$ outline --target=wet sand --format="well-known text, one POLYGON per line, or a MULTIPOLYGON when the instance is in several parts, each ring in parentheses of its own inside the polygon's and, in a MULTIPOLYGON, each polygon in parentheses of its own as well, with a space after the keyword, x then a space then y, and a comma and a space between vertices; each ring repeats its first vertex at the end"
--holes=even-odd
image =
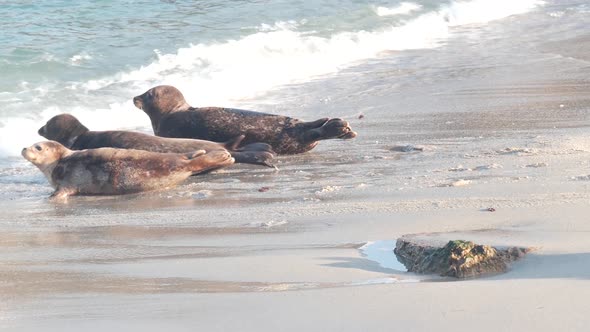
MULTIPOLYGON (((173 190, 121 198, 75 198, 62 207, 37 199, 6 204, 1 237, 0 296, 4 299, 0 324, 9 330, 102 330, 106 328, 154 330, 169 328, 176 330, 323 330, 338 331, 407 329, 420 330, 467 328, 482 330, 552 330, 565 326, 570 330, 581 329, 587 312, 588 280, 590 276, 590 229, 587 223, 590 195, 590 139, 583 118, 571 119, 564 128, 548 129, 549 125, 507 132, 500 137, 436 137, 422 142, 424 151, 403 152, 391 151, 389 143, 369 158, 355 155, 357 164, 370 163, 375 174, 358 180, 359 167, 353 163, 325 165, 319 159, 336 159, 340 142, 326 143, 311 155, 288 157, 280 171, 256 170, 260 178, 248 177, 250 170, 236 168, 215 174, 173 190), (452 282, 391 269, 365 257, 360 248, 369 241, 394 240, 405 233, 456 232, 448 237, 466 238, 487 243, 536 247, 535 251, 513 266, 509 273, 480 280, 452 282), (228 175, 238 180, 225 191, 228 175), (272 188, 267 193, 256 190, 262 185, 272 188)), ((421 118, 414 126, 434 125, 421 118)), ((355 127, 370 126, 370 120, 355 127)), ((475 122, 480 131, 486 125, 475 122)))
MULTIPOLYGON (((171 190, 121 197, 78 197, 63 205, 47 202, 50 187, 35 180, 38 176, 28 164, 13 170, 16 182, 7 187, 11 194, 0 201, 0 329, 16 331, 193 330, 288 331, 431 330, 526 331, 584 330, 588 323, 590 263, 590 98, 589 65, 577 57, 559 57, 548 53, 551 45, 520 37, 536 46, 518 52, 519 41, 511 41, 512 49, 489 37, 488 48, 466 49, 460 40, 443 48, 426 52, 391 55, 363 75, 363 64, 351 70, 361 75, 341 74, 338 83, 328 79, 279 91, 286 103, 266 106, 284 114, 290 106, 309 119, 319 112, 327 116, 345 115, 359 135, 356 140, 322 142, 312 153, 279 158, 278 171, 240 165, 189 180, 187 184, 171 190), (408 273, 371 259, 362 248, 367 242, 389 240, 413 233, 437 233, 500 244, 535 247, 535 251, 515 264, 507 274, 460 282, 408 273), (334 91, 330 102, 320 101, 314 91, 334 91), (472 59, 484 59, 487 51, 494 55, 483 64, 472 59), (398 64, 394 73, 387 59, 398 64), (354 95, 355 85, 365 89, 354 95), (289 102, 298 96, 306 102, 289 102), (422 66, 434 54, 438 58, 422 66), (335 84, 343 89, 327 88, 335 84)), ((508 32, 516 23, 502 25, 508 32)), ((576 36, 576 44, 589 40, 576 36)))

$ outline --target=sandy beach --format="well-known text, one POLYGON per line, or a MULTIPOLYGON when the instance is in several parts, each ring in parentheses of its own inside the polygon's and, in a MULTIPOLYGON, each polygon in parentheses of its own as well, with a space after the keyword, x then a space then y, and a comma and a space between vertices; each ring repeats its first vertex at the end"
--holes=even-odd
POLYGON ((0 330, 17 331, 311 331, 586 331, 590 306, 590 126, 590 39, 587 32, 564 37, 559 24, 549 26, 543 22, 551 8, 531 14, 527 19, 511 17, 482 28, 460 27, 456 37, 437 49, 383 54, 379 63, 355 65, 333 77, 288 86, 251 102, 258 110, 310 118, 343 116, 360 135, 352 141, 325 141, 308 154, 278 157, 278 170, 238 165, 191 179, 179 188, 121 197, 73 197, 64 205, 47 201, 52 188, 36 180, 41 176, 33 166, 15 159, 0 196, 0 330), (441 240, 464 239, 484 244, 532 247, 533 251, 504 274, 464 281, 407 272, 397 264, 393 252, 396 239, 408 233, 441 240), (280 104, 265 101, 281 99, 280 104))

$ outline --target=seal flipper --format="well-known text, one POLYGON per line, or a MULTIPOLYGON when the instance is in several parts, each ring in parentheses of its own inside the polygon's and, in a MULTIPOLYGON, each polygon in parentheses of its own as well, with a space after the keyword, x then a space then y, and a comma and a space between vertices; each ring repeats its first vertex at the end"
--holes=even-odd
POLYGON ((245 137, 245 135, 240 135, 222 144, 224 145, 224 146, 227 150, 232 151, 237 150, 239 145, 241 144, 245 137))
POLYGON ((258 143, 251 143, 239 148, 234 150, 239 152, 254 151, 267 152, 276 155, 276 154, 273 150, 271 145, 266 143, 256 142, 258 143))
POLYGON ((268 152, 274 155, 276 153, 272 150, 272 146, 270 144, 259 142, 251 143, 244 146, 240 147, 239 146, 243 141, 247 135, 240 135, 224 143, 223 144, 226 149, 232 152, 234 151, 238 152, 249 151, 259 151, 268 152))
POLYGON ((353 131, 347 133, 342 136, 338 137, 340 139, 351 139, 356 137, 357 135, 357 133, 353 131))
POLYGON ((72 188, 61 188, 59 187, 50 195, 49 200, 55 202, 66 202, 69 196, 77 194, 76 190, 72 188))
POLYGON ((253 151, 247 150, 249 151, 232 151, 231 154, 234 159, 236 163, 244 163, 251 164, 260 165, 272 168, 277 168, 272 162, 274 158, 274 153, 269 152, 265 151, 253 151))
POLYGON ((236 163, 243 163, 260 165, 273 168, 277 167, 273 164, 273 160, 276 154, 272 149, 272 147, 270 144, 258 142, 259 143, 254 143, 248 144, 238 149, 231 151, 230 152, 234 158, 236 163))
POLYGON ((313 121, 300 123, 300 126, 307 129, 313 129, 322 127, 325 123, 329 121, 329 118, 323 118, 313 121))
POLYGON ((205 150, 198 150, 193 152, 187 153, 185 155, 188 160, 194 159, 207 153, 206 152, 205 150))
POLYGON ((206 173, 211 171, 217 169, 231 165, 234 163, 234 158, 230 155, 229 151, 223 150, 215 150, 205 153, 205 150, 199 150, 191 154, 186 154, 190 156, 189 161, 187 167, 193 174, 193 175, 206 173))
POLYGON ((356 137, 356 133, 351 129, 347 121, 337 118, 327 120, 321 127, 308 130, 303 134, 303 138, 305 142, 311 142, 319 140, 339 138, 344 139, 350 139, 356 137))

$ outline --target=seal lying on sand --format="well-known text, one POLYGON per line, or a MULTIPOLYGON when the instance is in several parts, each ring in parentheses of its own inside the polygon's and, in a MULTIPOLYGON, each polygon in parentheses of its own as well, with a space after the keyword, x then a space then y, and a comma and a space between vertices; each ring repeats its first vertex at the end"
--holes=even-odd
POLYGON ((243 135, 236 137, 232 140, 225 143, 218 143, 209 141, 193 139, 163 138, 136 132, 122 131, 90 131, 71 114, 60 114, 52 118, 42 127, 38 130, 38 134, 49 140, 57 141, 69 149, 78 150, 108 147, 127 149, 133 149, 164 153, 186 153, 200 150, 211 151, 228 149, 237 163, 243 163, 256 164, 273 167, 272 161, 275 155, 270 145, 263 143, 253 143, 237 149, 244 137, 243 135))
POLYGON ((105 148, 73 151, 54 141, 44 141, 22 150, 22 156, 40 169, 55 189, 52 198, 64 199, 71 195, 111 195, 133 193, 158 189, 174 186, 185 180, 191 175, 226 166, 233 164, 234 160, 226 150, 215 150, 207 153, 201 150, 186 154, 158 153, 138 150, 105 148))
POLYGON ((317 145, 319 140, 338 138, 347 139, 356 137, 356 133, 352 130, 347 122, 338 118, 330 119, 326 118, 310 122, 305 122, 289 117, 236 109, 212 107, 200 108, 194 108, 187 104, 181 92, 173 86, 158 86, 133 99, 135 106, 144 111, 150 118, 154 132, 157 136, 185 138, 194 138, 218 141, 225 141, 240 135, 245 135, 244 144, 255 142, 262 142, 270 144, 275 152, 282 154, 290 154, 301 153, 311 150, 317 145))

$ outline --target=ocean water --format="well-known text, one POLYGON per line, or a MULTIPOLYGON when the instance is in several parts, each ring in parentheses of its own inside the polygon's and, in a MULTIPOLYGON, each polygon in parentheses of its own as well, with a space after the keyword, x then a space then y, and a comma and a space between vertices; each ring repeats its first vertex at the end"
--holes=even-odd
POLYGON ((537 0, 418 1, 414 2, 383 1, 367 2, 333 0, 323 1, 208 1, 76 1, 2 1, 0 15, 4 18, 0 24, 2 48, 0 52, 0 155, 17 155, 21 147, 39 140, 35 130, 51 116, 64 112, 72 113, 91 125, 92 129, 147 128, 148 122, 144 115, 136 111, 130 102, 132 97, 158 84, 171 84, 179 87, 194 105, 235 105, 246 99, 252 99, 282 85, 309 80, 320 75, 336 74, 342 69, 364 60, 376 58, 384 51, 435 48, 452 35, 452 26, 474 23, 482 23, 533 10, 543 3, 537 0))
MULTIPOLYGON (((480 38, 496 38, 500 41, 488 57, 474 61, 465 57, 463 66, 494 67, 494 55, 519 46, 510 39, 525 34, 534 34, 541 38, 567 38, 585 32, 589 5, 582 1, 496 0, 415 1, 379 0, 368 2, 348 0, 300 1, 128 1, 0 1, 0 43, 0 154, 0 184, 6 197, 12 197, 13 190, 28 190, 14 183, 46 185, 45 180, 19 156, 22 148, 43 139, 35 132, 52 116, 62 113, 72 113, 92 130, 124 129, 150 131, 149 119, 132 105, 131 98, 156 85, 169 84, 179 87, 191 105, 244 107, 309 119, 325 116, 352 118, 364 109, 371 109, 371 102, 393 96, 402 82, 410 84, 448 75, 448 58, 436 58, 436 53, 418 66, 404 59, 407 54, 429 54, 458 41, 476 49, 480 38), (356 95, 355 108, 331 107, 333 99, 356 95), (510 22, 512 30, 502 31, 503 22, 510 22), (518 28, 520 20, 527 23, 518 28)), ((383 117, 393 119, 400 110, 392 108, 383 117)), ((527 55, 515 53, 512 61, 521 61, 527 55)))

